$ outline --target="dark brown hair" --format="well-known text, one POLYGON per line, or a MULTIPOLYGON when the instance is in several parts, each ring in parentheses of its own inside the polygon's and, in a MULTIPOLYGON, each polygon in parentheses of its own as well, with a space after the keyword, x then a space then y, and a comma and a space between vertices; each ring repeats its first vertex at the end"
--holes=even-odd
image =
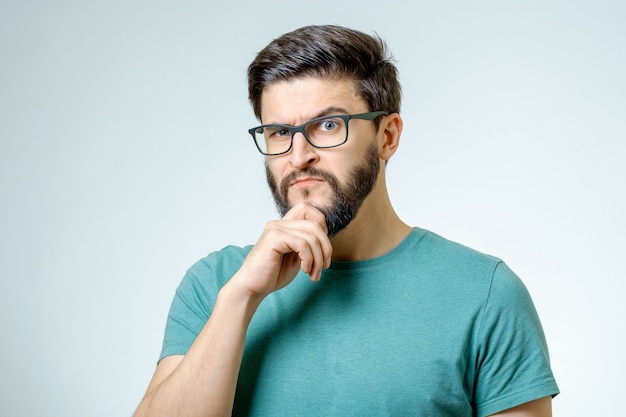
POLYGON ((396 68, 384 42, 380 37, 368 35, 362 32, 334 25, 307 26, 288 33, 274 40, 256 55, 255 59, 248 68, 248 83, 249 99, 256 117, 261 120, 261 101, 263 89, 275 82, 285 81, 304 76, 327 77, 337 79, 347 78, 354 80, 357 91, 367 103, 370 111, 385 111, 389 113, 400 112, 401 91, 396 68))

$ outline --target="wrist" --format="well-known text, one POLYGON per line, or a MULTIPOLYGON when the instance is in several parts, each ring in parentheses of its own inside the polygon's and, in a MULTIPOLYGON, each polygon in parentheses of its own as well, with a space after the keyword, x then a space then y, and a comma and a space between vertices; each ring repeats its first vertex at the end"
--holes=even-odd
POLYGON ((251 292, 245 288, 239 285, 234 275, 234 277, 225 284, 219 292, 216 302, 216 305, 225 305, 230 306, 230 308, 240 312, 248 321, 252 318, 258 307, 265 297, 251 292))

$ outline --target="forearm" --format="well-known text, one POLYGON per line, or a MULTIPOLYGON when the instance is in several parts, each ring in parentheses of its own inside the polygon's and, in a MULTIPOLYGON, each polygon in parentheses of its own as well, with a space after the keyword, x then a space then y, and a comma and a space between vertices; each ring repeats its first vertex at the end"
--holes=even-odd
POLYGON ((231 416, 237 379, 242 357, 246 333, 249 323, 260 302, 260 299, 251 299, 227 284, 219 293, 211 316, 187 353, 175 369, 169 372, 165 370, 166 377, 160 381, 157 373, 135 415, 136 417, 145 416, 155 417, 162 416, 231 416))
POLYGON ((308 273, 313 281, 319 280, 323 269, 330 266, 332 255, 332 246, 327 235, 325 217, 318 209, 306 204, 295 205, 281 220, 270 221, 239 270, 220 291, 209 319, 185 356, 166 357, 158 365, 153 378, 136 413, 135 417, 186 416, 231 416, 238 375, 241 363, 247 330, 251 319, 263 298, 291 283, 300 270, 308 273))

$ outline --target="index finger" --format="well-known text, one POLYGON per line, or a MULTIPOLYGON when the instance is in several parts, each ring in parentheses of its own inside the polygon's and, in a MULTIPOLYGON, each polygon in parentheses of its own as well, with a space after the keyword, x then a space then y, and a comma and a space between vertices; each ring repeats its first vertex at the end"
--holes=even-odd
POLYGON ((325 215, 317 208, 309 204, 299 203, 291 208, 285 215, 282 219, 291 220, 301 220, 301 219, 313 221, 319 224, 327 235, 328 232, 325 215))

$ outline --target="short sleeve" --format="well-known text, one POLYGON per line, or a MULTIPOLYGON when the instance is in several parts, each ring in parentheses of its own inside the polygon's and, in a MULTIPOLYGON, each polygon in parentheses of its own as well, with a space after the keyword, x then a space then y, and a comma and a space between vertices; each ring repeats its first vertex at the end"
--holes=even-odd
POLYGON ((252 247, 248 246, 244 248, 233 246, 228 246, 218 251, 212 253, 195 263, 187 272, 176 290, 170 309, 167 320, 162 350, 159 360, 169 355, 182 355, 186 354, 207 321, 213 309, 218 292, 221 288, 239 268, 245 257, 252 247))
POLYGON ((477 416, 487 416, 539 398, 556 395, 559 391, 550 367, 549 355, 545 338, 539 318, 528 291, 522 282, 504 263, 499 262, 495 268, 480 328, 474 399, 477 416))
POLYGON ((176 290, 168 315, 161 354, 159 360, 167 356, 173 355, 186 354, 205 324, 209 317, 218 291, 214 274, 207 262, 200 261, 194 265, 187 272, 176 290))

